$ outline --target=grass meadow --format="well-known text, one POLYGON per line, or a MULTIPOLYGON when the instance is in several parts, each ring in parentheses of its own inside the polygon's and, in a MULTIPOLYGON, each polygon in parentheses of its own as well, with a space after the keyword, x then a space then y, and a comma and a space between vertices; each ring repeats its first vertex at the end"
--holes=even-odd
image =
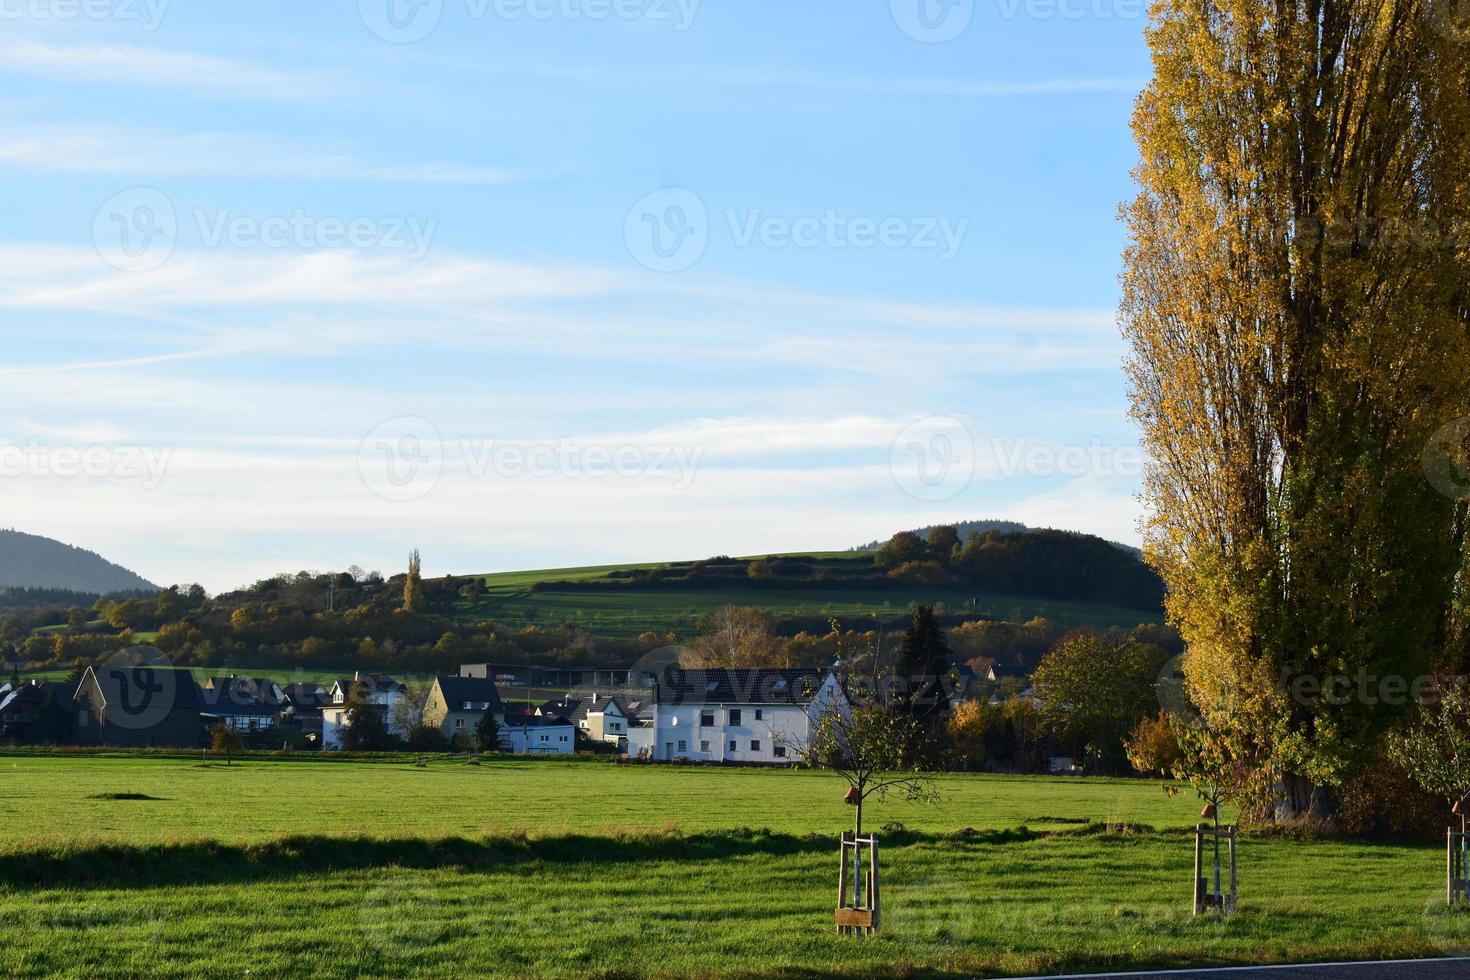
POLYGON ((436 759, 427 763, 246 760, 231 767, 182 758, 4 756, 0 815, 0 973, 7 975, 378 976, 685 976, 992 975, 1098 969, 1457 953, 1470 946, 1467 918, 1443 913, 1443 854, 1433 845, 1246 839, 1241 854, 1242 913, 1225 921, 1189 915, 1190 837, 1198 803, 1145 781, 1031 777, 947 776, 937 806, 880 803, 870 809, 871 827, 888 825, 882 859, 884 930, 873 939, 834 936, 835 834, 851 821, 836 779, 822 774, 764 770, 619 766, 585 761, 436 759))

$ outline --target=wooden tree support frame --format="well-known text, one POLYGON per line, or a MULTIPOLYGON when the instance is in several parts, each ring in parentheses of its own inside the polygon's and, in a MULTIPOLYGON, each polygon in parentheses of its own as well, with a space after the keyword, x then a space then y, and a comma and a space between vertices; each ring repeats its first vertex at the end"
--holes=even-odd
MULTIPOLYGON (((1194 868, 1194 915, 1202 915, 1209 911, 1216 911, 1226 915, 1234 913, 1238 907, 1236 843, 1237 839, 1237 827, 1233 825, 1223 826, 1217 829, 1198 824, 1195 833, 1194 868), (1228 842, 1228 891, 1224 889, 1225 881, 1213 882, 1205 876, 1205 844, 1206 838, 1228 842)), ((1216 876, 1220 869, 1214 869, 1216 876)))
POLYGON ((1461 908, 1470 906, 1470 838, 1462 820, 1462 827, 1458 832, 1451 827, 1447 831, 1447 902, 1450 907, 1461 908))
POLYGON ((844 832, 841 837, 841 865, 840 869, 838 903, 835 914, 837 934, 875 934, 880 926, 879 860, 878 839, 874 836, 858 837, 855 832, 844 832), (860 875, 863 879, 856 896, 853 891, 860 875))

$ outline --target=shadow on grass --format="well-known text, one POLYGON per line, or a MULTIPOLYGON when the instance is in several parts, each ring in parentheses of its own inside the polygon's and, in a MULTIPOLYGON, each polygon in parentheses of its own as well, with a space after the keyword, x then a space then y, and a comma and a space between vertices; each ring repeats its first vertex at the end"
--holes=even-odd
MULTIPOLYGON (((245 882, 389 867, 417 870, 450 869, 464 871, 492 870, 534 863, 565 864, 612 864, 664 861, 716 861, 753 855, 782 856, 836 852, 836 835, 793 835, 761 830, 743 829, 702 833, 654 832, 611 835, 576 834, 536 837, 516 833, 478 837, 400 837, 292 835, 255 843, 230 843, 209 839, 136 843, 90 840, 13 845, 0 849, 0 886, 26 889, 68 887, 87 888, 144 887, 245 882)), ((965 830, 943 836, 901 830, 881 838, 887 847, 941 844, 959 848, 990 847, 1027 842, 1056 835, 1019 828, 995 831, 965 830)))

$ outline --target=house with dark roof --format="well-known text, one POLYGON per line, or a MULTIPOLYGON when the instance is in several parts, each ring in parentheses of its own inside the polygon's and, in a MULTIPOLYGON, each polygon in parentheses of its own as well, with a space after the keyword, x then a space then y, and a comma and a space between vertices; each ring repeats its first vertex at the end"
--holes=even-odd
POLYGON ((364 674, 359 672, 352 679, 335 681, 329 691, 329 702, 322 708, 322 748, 327 749, 341 749, 347 726, 347 712, 350 700, 355 696, 380 710, 384 718, 388 732, 401 738, 408 734, 399 722, 398 707, 407 699, 408 693, 405 686, 387 675, 364 674))
POLYGON ((281 688, 282 701, 279 715, 281 724, 292 727, 305 734, 320 737, 322 730, 323 708, 332 701, 327 685, 311 682, 295 682, 281 688))
POLYGON ((41 741, 58 742, 62 740, 71 709, 70 698, 62 694, 62 685, 45 681, 14 681, 0 688, 0 740, 25 744, 31 744, 41 741), (59 710, 68 714, 59 720, 59 724, 48 726, 43 722, 41 726, 59 729, 54 733, 38 733, 36 729, 38 720, 47 709, 53 712, 59 710))
POLYGON ((231 676, 224 678, 211 678, 200 692, 201 715, 207 728, 222 724, 241 734, 254 734, 266 731, 275 726, 280 702, 280 691, 272 681, 231 676))
POLYGON ((539 714, 537 709, 528 705, 520 705, 506 711, 499 734, 499 743, 502 750, 517 754, 545 755, 550 754, 572 754, 576 747, 576 728, 571 722, 558 716, 547 716, 539 714))
POLYGON ((584 697, 565 696, 545 703, 537 710, 544 717, 560 717, 572 723, 588 739, 610 743, 622 749, 626 749, 630 717, 619 696, 607 697, 594 692, 584 697))
POLYGON ((159 748, 196 748, 204 745, 204 727, 201 721, 201 704, 198 687, 189 671, 148 665, 130 666, 88 667, 73 697, 79 706, 77 738, 81 744, 126 747, 159 748))
POLYGON ((503 723, 505 709, 501 701, 496 683, 493 679, 445 675, 439 675, 435 680, 426 701, 423 716, 423 723, 438 728, 452 741, 471 748, 476 742, 478 725, 486 712, 493 713, 498 723, 503 723))
POLYGON ((815 670, 673 667, 654 684, 649 722, 629 728, 628 753, 656 761, 686 760, 750 764, 791 764, 806 744, 819 717, 832 710, 848 710, 849 703, 834 672, 815 670))

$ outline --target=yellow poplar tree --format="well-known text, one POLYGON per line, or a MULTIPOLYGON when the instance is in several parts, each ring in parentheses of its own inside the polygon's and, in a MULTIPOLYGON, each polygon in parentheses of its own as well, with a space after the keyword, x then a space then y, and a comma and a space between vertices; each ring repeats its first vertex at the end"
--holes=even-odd
POLYGON ((1414 676, 1435 666, 1464 666, 1465 500, 1424 472, 1426 446, 1446 444, 1462 455, 1470 407, 1470 71, 1470 35, 1454 17, 1424 0, 1162 0, 1153 6, 1148 34, 1155 76, 1135 106, 1139 196, 1123 211, 1129 230, 1121 310, 1133 409, 1151 460, 1146 475, 1146 553, 1169 584, 1168 611, 1189 645, 1184 671, 1192 698, 1206 714, 1230 719, 1232 750, 1258 763, 1260 800, 1281 797, 1292 810, 1314 806, 1349 773, 1403 708, 1372 697, 1320 698, 1304 678, 1414 676))

